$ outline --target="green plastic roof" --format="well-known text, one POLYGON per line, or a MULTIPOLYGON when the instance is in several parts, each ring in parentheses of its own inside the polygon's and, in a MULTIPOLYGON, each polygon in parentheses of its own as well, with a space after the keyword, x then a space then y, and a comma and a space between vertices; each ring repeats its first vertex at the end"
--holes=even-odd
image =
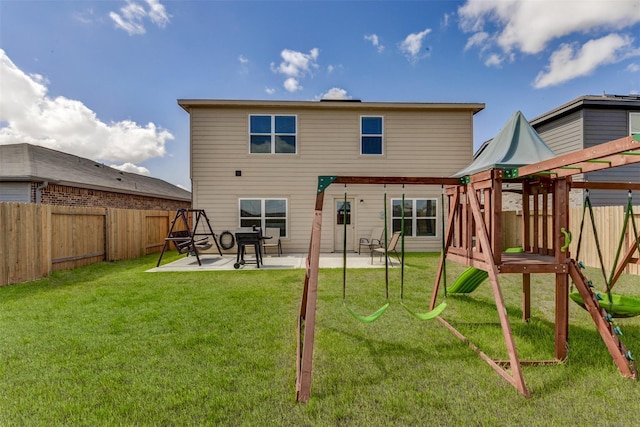
POLYGON ((556 156, 539 135, 531 126, 521 111, 517 111, 473 162, 452 176, 461 177, 494 168, 507 169, 517 168, 521 166, 547 160, 556 156))

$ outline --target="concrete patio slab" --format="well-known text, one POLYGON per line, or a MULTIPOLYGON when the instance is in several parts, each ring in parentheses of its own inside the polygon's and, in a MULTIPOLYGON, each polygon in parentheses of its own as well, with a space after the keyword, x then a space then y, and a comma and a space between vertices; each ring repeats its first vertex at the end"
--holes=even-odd
MULTIPOLYGON (((217 254, 200 254, 201 265, 199 265, 196 256, 186 256, 172 262, 146 271, 149 272, 202 271, 212 271, 235 270, 236 254, 225 254, 221 256, 217 254)), ((259 270, 292 269, 301 269, 306 268, 306 260, 307 254, 284 254, 280 256, 263 256, 263 263, 259 270)), ((347 253, 347 268, 385 268, 384 259, 375 256, 372 264, 370 254, 347 253)), ((343 255, 339 253, 328 253, 320 255, 320 268, 343 268, 343 255)), ((237 270, 257 270, 253 253, 245 256, 246 263, 237 270)), ((399 267, 398 261, 393 259, 393 267, 399 267)))

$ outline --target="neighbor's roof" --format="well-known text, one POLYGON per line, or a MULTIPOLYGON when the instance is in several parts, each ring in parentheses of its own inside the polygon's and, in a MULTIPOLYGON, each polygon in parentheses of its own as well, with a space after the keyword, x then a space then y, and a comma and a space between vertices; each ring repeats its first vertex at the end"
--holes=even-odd
POLYGON ((49 183, 84 188, 176 200, 191 201, 191 193, 181 188, 159 179, 127 172, 123 172, 92 160, 31 144, 22 143, 20 144, 0 145, 0 181, 48 181, 49 183))
POLYGON ((333 100, 311 101, 253 100, 226 100, 204 99, 179 99, 178 104, 189 113, 192 108, 204 107, 209 108, 290 108, 307 109, 330 110, 404 110, 408 111, 433 110, 463 110, 472 111, 474 114, 486 108, 484 103, 434 103, 396 102, 362 102, 358 100, 333 100))
POLYGON ((599 96, 595 95, 587 95, 576 98, 541 115, 530 121, 531 125, 536 127, 551 120, 553 120, 584 108, 603 109, 621 109, 633 111, 640 111, 640 95, 616 95, 604 94, 599 96))
POLYGON ((514 168, 546 160, 556 156, 529 123, 521 112, 517 110, 500 131, 473 161, 465 168, 453 175, 455 178, 473 174, 481 171, 493 168, 514 168))

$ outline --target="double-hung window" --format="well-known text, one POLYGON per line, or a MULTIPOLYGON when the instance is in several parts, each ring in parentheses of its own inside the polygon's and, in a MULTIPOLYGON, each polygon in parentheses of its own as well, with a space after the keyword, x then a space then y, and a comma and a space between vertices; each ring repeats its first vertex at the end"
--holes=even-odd
POLYGON ((239 223, 241 227, 261 227, 264 231, 267 227, 280 228, 280 237, 286 237, 287 225, 288 220, 287 215, 287 199, 267 198, 262 199, 258 198, 239 199, 240 211, 239 223))
POLYGON ((361 155, 383 155, 383 118, 380 116, 361 116, 361 155))
POLYGON ((296 154, 297 150, 297 129, 296 116, 292 115, 249 115, 250 153, 255 154, 296 154))
POLYGON ((632 112, 630 113, 629 114, 629 134, 631 135, 635 135, 640 134, 640 112, 632 112))
MULTIPOLYGON (((404 232, 406 237, 433 237, 437 236, 436 217, 437 219, 437 199, 405 199, 404 204, 404 232)), ((402 199, 392 199, 392 224, 393 232, 401 231, 402 221, 402 199)))

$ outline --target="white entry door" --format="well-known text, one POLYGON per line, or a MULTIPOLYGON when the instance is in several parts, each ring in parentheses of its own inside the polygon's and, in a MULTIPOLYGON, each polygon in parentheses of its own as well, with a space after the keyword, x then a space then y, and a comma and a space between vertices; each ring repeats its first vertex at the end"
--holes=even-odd
POLYGON ((334 252, 342 252, 344 247, 344 242, 345 224, 346 226, 346 245, 347 251, 354 251, 354 230, 355 226, 353 213, 354 199, 348 197, 345 204, 345 199, 336 199, 334 203, 334 252))

